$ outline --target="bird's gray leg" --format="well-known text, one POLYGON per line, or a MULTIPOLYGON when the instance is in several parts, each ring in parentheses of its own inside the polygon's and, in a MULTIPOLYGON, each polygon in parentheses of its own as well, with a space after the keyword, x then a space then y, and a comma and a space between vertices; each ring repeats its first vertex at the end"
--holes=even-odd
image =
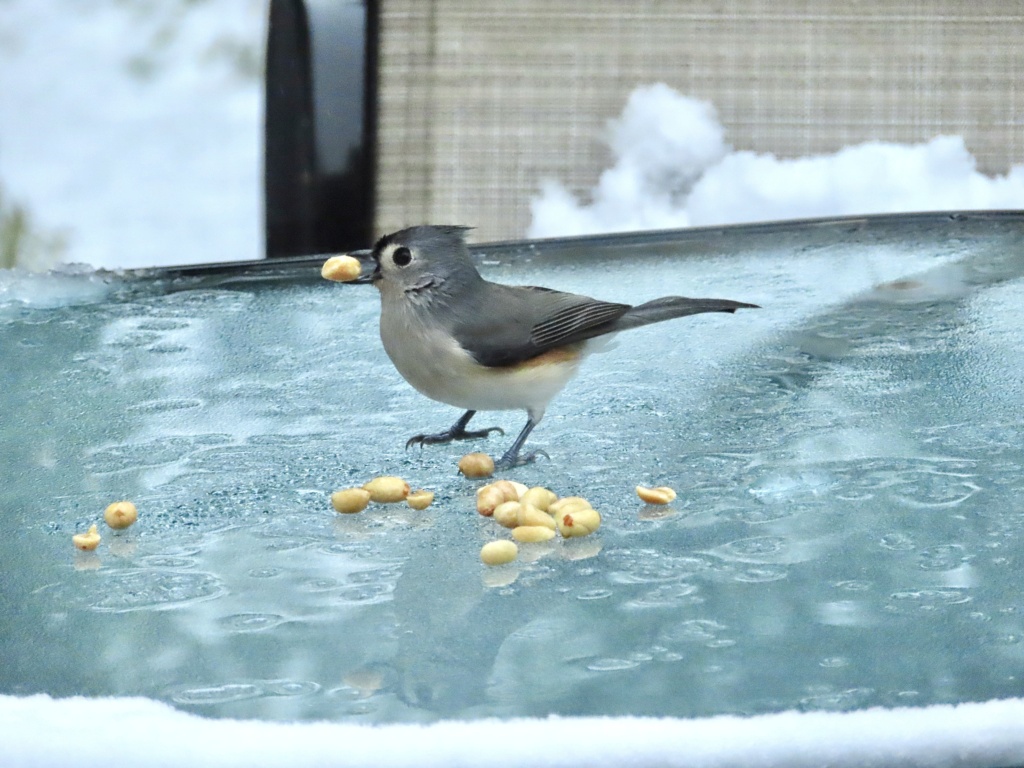
POLYGON ((494 427, 473 431, 467 431, 466 427, 477 411, 468 409, 453 426, 446 431, 434 434, 421 434, 411 437, 406 444, 407 449, 413 445, 437 444, 460 440, 486 437, 492 432, 505 433, 501 428, 494 427))
POLYGON ((528 436, 540 421, 531 416, 511 446, 499 460, 495 462, 496 469, 506 469, 531 463, 539 456, 550 458, 546 452, 539 450, 520 455, 520 451, 528 436))

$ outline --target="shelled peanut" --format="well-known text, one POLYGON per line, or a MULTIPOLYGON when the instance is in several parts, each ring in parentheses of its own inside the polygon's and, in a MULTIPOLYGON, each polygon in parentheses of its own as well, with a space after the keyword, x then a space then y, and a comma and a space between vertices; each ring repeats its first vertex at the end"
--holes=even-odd
POLYGON ((137 521, 138 517, 138 513, 135 504, 130 501, 118 501, 107 506, 104 512, 104 520, 110 528, 117 530, 121 530, 129 527, 137 521))
POLYGON ((331 281, 348 282, 355 280, 360 277, 362 267, 359 260, 349 255, 339 255, 328 258, 324 263, 321 270, 322 277, 331 281))
POLYGON ((641 500, 649 504, 656 504, 660 505, 667 504, 676 499, 677 495, 673 489, 667 486, 651 487, 646 487, 638 485, 636 488, 636 493, 641 500))
POLYGON ((370 503, 389 504, 405 501, 410 508, 417 510, 424 510, 433 503, 434 493, 428 490, 413 490, 403 478, 395 476, 377 476, 360 487, 354 487, 334 491, 330 496, 331 505, 338 514, 352 514, 360 512, 367 508, 370 503))

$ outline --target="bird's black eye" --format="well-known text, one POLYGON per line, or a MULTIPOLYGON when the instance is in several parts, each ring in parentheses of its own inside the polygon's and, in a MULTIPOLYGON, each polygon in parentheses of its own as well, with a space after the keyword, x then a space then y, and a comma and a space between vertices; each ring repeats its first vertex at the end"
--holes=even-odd
POLYGON ((412 255, 408 247, 400 246, 393 251, 392 259, 396 266, 403 267, 409 265, 412 260, 412 255))

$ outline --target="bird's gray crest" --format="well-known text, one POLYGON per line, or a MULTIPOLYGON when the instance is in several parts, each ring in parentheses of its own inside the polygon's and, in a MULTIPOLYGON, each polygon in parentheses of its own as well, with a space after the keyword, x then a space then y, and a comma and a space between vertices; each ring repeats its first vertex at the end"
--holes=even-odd
POLYGON ((472 227, 456 225, 418 225, 397 231, 383 236, 377 241, 372 250, 374 258, 379 260, 381 252, 389 245, 394 244, 427 251, 434 253, 459 252, 468 254, 465 241, 466 234, 472 227))

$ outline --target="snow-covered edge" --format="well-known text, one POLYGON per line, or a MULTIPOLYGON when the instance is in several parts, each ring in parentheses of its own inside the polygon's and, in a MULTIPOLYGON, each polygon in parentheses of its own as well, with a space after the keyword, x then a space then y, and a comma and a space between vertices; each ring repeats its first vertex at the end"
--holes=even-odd
POLYGON ((6 766, 235 766, 489 766, 784 766, 791 768, 827 766, 1008 766, 1024 764, 1024 698, 918 708, 874 709, 843 713, 789 712, 751 717, 722 716, 690 720, 667 718, 563 718, 462 721, 447 721, 426 725, 362 725, 322 722, 296 723, 211 719, 178 711, 163 703, 143 698, 52 698, 46 695, 0 697, 0 762, 6 766))

